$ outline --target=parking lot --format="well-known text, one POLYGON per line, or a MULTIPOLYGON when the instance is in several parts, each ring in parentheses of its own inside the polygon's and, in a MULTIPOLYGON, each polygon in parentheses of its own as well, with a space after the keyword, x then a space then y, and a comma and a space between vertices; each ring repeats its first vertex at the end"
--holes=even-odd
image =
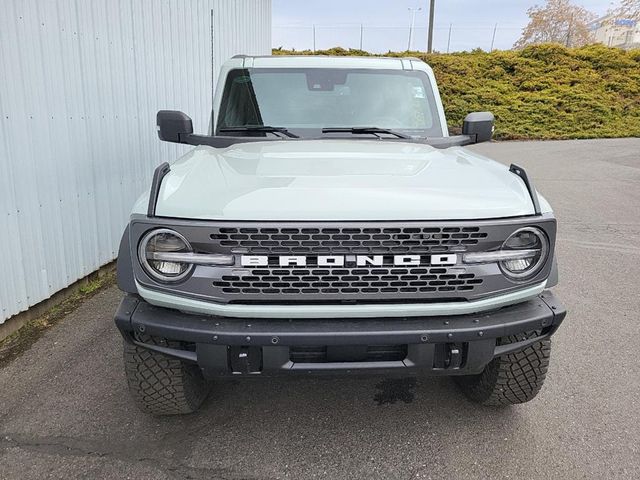
POLYGON ((514 162, 527 168, 538 189, 554 206, 559 223, 558 246, 560 285, 554 290, 570 312, 553 342, 551 368, 541 395, 528 404, 504 409, 483 408, 466 401, 447 378, 296 378, 235 380, 218 383, 200 413, 184 417, 156 418, 141 414, 131 405, 123 374, 120 337, 111 320, 121 295, 114 286, 96 295, 38 340, 30 349, 0 371, 0 477, 4 479, 33 478, 238 479, 317 478, 346 479, 477 478, 640 478, 640 247, 640 139, 551 142, 518 142, 483 144, 471 148, 506 163, 514 162))

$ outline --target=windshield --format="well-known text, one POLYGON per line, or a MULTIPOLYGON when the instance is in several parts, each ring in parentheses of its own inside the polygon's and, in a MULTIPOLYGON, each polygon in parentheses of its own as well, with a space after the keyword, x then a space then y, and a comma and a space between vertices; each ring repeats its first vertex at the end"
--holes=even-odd
MULTIPOLYGON (((311 68, 303 69, 281 68, 261 69, 237 69, 230 71, 223 93, 217 127, 217 134, 238 135, 238 132, 220 132, 224 128, 260 126, 282 127, 301 137, 322 137, 322 128, 374 127, 391 130, 415 137, 442 137, 442 131, 432 86, 426 72, 400 70, 311 68)), ((263 136, 267 133, 254 131, 244 133, 263 136)))

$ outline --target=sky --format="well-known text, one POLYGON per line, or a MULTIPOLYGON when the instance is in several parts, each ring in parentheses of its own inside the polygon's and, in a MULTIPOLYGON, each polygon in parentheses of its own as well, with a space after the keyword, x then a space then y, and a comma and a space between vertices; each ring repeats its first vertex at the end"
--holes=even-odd
MULTIPOLYGON (((374 52, 405 51, 409 44, 409 35, 412 13, 409 9, 423 8, 416 15, 412 49, 424 51, 426 47, 429 0, 273 0, 273 46, 300 50, 313 48, 313 25, 315 24, 316 50, 339 46, 350 48, 360 48, 361 25, 363 25, 362 45, 364 50, 374 52)), ((434 49, 441 52, 468 50, 479 48, 490 50, 493 39, 493 47, 497 49, 509 49, 520 35, 522 29, 528 22, 527 9, 537 4, 543 4, 545 0, 436 0, 434 36, 434 49), (497 23, 495 40, 492 34, 497 23)), ((573 0, 578 4, 598 15, 603 15, 610 6, 610 0, 573 0)))

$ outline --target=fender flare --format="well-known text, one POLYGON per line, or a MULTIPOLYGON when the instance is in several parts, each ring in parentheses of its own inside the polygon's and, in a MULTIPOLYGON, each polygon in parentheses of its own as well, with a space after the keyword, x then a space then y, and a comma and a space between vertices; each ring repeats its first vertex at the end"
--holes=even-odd
POLYGON ((552 261, 552 264, 551 271, 547 280, 546 288, 549 288, 557 285, 559 281, 559 274, 557 260, 555 254, 554 257, 552 261))
POLYGON ((129 226, 127 225, 121 239, 117 259, 116 272, 117 284, 120 289, 121 290, 127 293, 136 294, 138 293, 136 286, 132 262, 130 244, 129 226))

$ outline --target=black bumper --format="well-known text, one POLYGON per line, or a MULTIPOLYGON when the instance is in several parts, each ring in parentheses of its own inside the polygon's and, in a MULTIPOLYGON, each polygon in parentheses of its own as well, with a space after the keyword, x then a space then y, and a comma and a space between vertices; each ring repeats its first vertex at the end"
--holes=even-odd
POLYGON ((296 372, 350 372, 366 370, 407 372, 411 370, 419 370, 431 374, 453 375, 478 373, 495 357, 525 348, 529 345, 552 335, 564 319, 566 311, 550 291, 546 291, 534 299, 490 312, 454 316, 354 319, 242 319, 189 314, 148 304, 138 296, 128 294, 122 301, 114 319, 125 340, 145 348, 198 364, 208 377, 230 374, 262 374, 296 372), (521 334, 521 342, 498 345, 497 338, 521 334), (181 342, 179 348, 161 341, 148 342, 149 337, 181 342))

